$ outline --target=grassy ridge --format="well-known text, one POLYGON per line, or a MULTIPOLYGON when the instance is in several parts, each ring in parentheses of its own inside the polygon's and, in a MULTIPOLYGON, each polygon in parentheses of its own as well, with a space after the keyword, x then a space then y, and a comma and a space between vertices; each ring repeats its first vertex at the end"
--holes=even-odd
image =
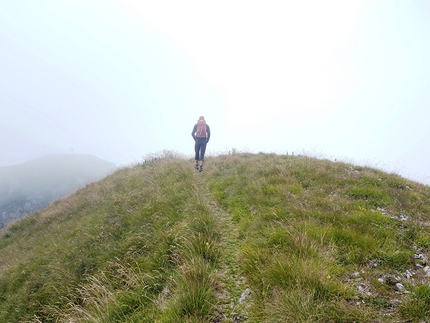
POLYGON ((425 270, 430 248, 430 200, 428 187, 377 170, 301 156, 238 154, 219 156, 208 160, 204 173, 195 172, 190 161, 168 154, 162 158, 120 170, 103 180, 90 185, 64 200, 55 203, 44 211, 16 223, 3 232, 0 238, 0 322, 422 322, 430 312, 430 289, 425 270), (248 297, 239 300, 245 290, 250 292, 248 297))
POLYGON ((227 156, 210 184, 214 195, 226 209, 241 230, 240 235, 244 238, 240 252, 242 269, 256 295, 252 312, 255 322, 367 322, 384 321, 391 322, 423 319, 430 309, 428 280, 423 275, 423 270, 414 263, 414 255, 423 253, 428 255, 430 203, 428 187, 417 185, 394 175, 389 175, 377 170, 303 157, 259 155, 227 156), (411 293, 407 295, 396 289, 395 282, 403 282, 411 293), (416 273, 412 279, 404 279, 406 269, 416 273), (425 296, 419 301, 414 292, 416 288, 425 296))

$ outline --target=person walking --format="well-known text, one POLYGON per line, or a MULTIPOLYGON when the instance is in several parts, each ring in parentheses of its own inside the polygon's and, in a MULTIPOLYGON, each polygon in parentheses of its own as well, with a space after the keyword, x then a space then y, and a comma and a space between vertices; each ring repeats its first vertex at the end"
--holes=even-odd
POLYGON ((197 122, 194 126, 191 134, 195 142, 195 169, 201 172, 203 169, 205 150, 206 152, 206 146, 210 139, 210 127, 206 123, 204 116, 200 116, 197 122))

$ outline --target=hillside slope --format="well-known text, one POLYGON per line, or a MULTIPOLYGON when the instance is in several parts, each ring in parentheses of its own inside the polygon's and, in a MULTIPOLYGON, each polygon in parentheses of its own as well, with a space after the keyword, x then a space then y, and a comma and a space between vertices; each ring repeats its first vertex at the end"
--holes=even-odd
POLYGON ((100 179, 104 177, 115 170, 115 164, 109 162, 90 155, 68 154, 59 154, 55 155, 49 155, 20 164, 9 166, 0 167, 0 228, 13 219, 21 218, 25 215, 34 213, 45 208, 49 203, 57 199, 62 198, 89 183, 100 179))
POLYGON ((35 215, 21 220, 2 232, 0 239, 0 322, 425 322, 430 311, 430 290, 428 273, 430 208, 429 187, 378 170, 300 156, 234 154, 209 158, 203 173, 195 172, 190 161, 170 155, 120 170, 100 181, 84 188, 35 215))

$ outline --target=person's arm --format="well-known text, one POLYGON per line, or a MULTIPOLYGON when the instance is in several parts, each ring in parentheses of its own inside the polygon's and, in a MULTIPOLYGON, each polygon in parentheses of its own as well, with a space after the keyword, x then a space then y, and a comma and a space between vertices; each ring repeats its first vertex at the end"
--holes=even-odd
POLYGON ((197 130, 197 123, 193 128, 193 130, 191 134, 191 135, 195 141, 196 139, 195 134, 197 130))
POLYGON ((207 143, 209 142, 211 133, 210 132, 210 128, 207 124, 206 126, 206 130, 207 134, 206 144, 207 143))

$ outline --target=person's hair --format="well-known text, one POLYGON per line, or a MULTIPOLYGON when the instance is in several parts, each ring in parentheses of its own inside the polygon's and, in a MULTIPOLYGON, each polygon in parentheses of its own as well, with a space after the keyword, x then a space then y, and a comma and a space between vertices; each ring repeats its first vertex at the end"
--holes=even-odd
POLYGON ((199 120, 205 120, 204 117, 205 116, 201 116, 200 115, 199 120))

